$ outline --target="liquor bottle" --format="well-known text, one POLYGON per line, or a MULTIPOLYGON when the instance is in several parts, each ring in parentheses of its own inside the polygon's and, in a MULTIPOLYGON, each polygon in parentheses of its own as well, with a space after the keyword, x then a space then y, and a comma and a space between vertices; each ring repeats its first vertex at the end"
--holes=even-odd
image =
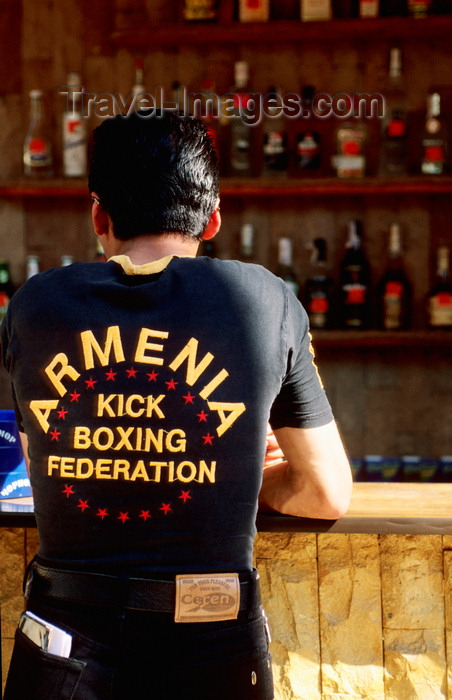
POLYGON ((80 74, 76 72, 73 72, 68 74, 67 83, 67 108, 64 113, 62 122, 63 132, 63 174, 67 177, 82 177, 86 176, 87 170, 87 133, 85 121, 82 112, 82 97, 83 91, 80 74))
POLYGON ((278 243, 278 265, 276 275, 281 278, 294 293, 298 297, 300 289, 299 283, 293 266, 292 253, 292 240, 287 237, 280 237, 278 243))
POLYGON ((140 59, 136 59, 134 64, 135 68, 135 76, 131 91, 133 98, 133 109, 137 111, 148 106, 146 100, 146 106, 145 104, 141 105, 142 96, 146 99, 145 92, 146 94, 146 88, 144 84, 144 68, 143 61, 140 57, 140 59))
POLYGON ((348 226, 348 235, 346 243, 346 253, 340 264, 339 283, 339 311, 341 328, 364 329, 370 327, 370 266, 362 248, 362 226, 360 221, 352 220, 348 226))
POLYGON ((215 92, 215 84, 213 80, 205 79, 202 84, 203 103, 201 109, 200 118, 203 122, 209 134, 217 154, 219 154, 219 143, 218 126, 219 122, 218 111, 218 99, 215 92))
POLYGON ((319 173, 321 165, 321 138, 316 124, 314 124, 315 117, 313 105, 313 101, 315 93, 315 88, 311 85, 304 85, 301 91, 301 105, 303 113, 302 120, 302 131, 299 132, 296 138, 296 170, 298 175, 305 174, 310 176, 319 173))
POLYGON ((252 161, 252 148, 251 144, 252 136, 252 127, 246 117, 249 101, 249 90, 248 86, 249 76, 249 67, 247 61, 239 61, 234 64, 234 77, 235 83, 228 96, 228 102, 233 101, 232 108, 228 107, 226 121, 229 131, 229 166, 230 174, 245 177, 251 175, 252 161))
POLYGON ((421 18, 425 17, 430 13, 432 6, 432 0, 408 0, 408 10, 409 14, 417 18, 421 18))
POLYGON ((263 163, 262 172, 264 175, 281 176, 287 175, 288 163, 288 139, 281 95, 274 87, 269 87, 268 94, 265 103, 265 116, 262 129, 263 137, 262 150, 263 148, 263 163))
POLYGON ((0 261, 0 320, 4 318, 11 298, 14 292, 14 288, 12 284, 9 265, 8 261, 2 258, 0 261))
POLYGON ((270 0, 239 0, 239 22, 266 22, 269 20, 270 0))
POLYGON ((353 121, 347 121, 339 126, 336 133, 337 147, 337 154, 333 159, 333 163, 336 168, 337 176, 341 178, 346 178, 363 177, 366 169, 366 158, 365 147, 368 134, 366 126, 362 121, 357 119, 353 121))
POLYGON ((359 0, 359 18, 377 18, 379 15, 379 0, 359 0))
POLYGON ((401 244, 401 231, 399 223, 392 223, 389 232, 388 257, 388 265, 377 286, 378 320, 381 328, 389 330, 400 330, 409 328, 411 324, 411 306, 412 294, 411 285, 404 269, 401 244))
POLYGON ((25 278, 26 280, 30 279, 34 275, 39 273, 39 257, 36 255, 29 255, 26 259, 26 273, 25 278))
POLYGON ((60 259, 60 266, 63 267, 72 265, 74 263, 74 259, 73 255, 63 254, 60 259))
POLYGON ((402 56, 400 48, 391 48, 390 53, 388 87, 385 96, 385 116, 382 126, 382 134, 380 152, 380 175, 401 175, 407 173, 407 114, 402 67, 402 56))
POLYGON ((452 280, 450 275, 449 252, 449 248, 445 246, 439 246, 437 254, 437 278, 428 295, 428 325, 432 328, 452 328, 452 280))
POLYGON ((445 129, 441 117, 441 98, 438 92, 434 92, 428 95, 425 126, 422 142, 423 158, 422 156, 421 171, 423 174, 436 175, 440 175, 444 172, 446 152, 446 138, 445 129))
POLYGON ((45 118, 43 100, 43 91, 35 89, 30 91, 29 95, 30 99, 30 120, 27 134, 24 142, 23 155, 24 172, 27 176, 39 178, 52 176, 52 151, 51 142, 45 118))
POLYGON ((94 260, 96 262, 106 262, 107 260, 104 250, 100 242, 100 239, 97 238, 96 245, 96 252, 94 260))
POLYGON ((242 261, 249 262, 255 262, 254 247, 254 233, 255 235, 253 224, 246 223, 241 226, 240 230, 239 247, 239 256, 242 261))
POLYGON ((304 297, 305 307, 308 314, 311 328, 316 329, 324 329, 332 327, 333 315, 333 300, 334 284, 332 279, 326 275, 327 253, 327 244, 325 238, 316 238, 312 243, 312 248, 311 265, 313 269, 313 274, 306 280, 304 297))
POLYGON ((317 21, 330 20, 332 17, 332 4, 331 0, 301 0, 301 19, 304 21, 317 21))
POLYGON ((184 0, 183 16, 186 21, 212 21, 217 19, 217 5, 216 0, 184 0))

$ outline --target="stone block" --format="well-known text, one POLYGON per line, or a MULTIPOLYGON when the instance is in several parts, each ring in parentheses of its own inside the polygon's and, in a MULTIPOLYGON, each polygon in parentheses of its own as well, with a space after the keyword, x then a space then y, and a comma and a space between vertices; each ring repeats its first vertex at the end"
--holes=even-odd
POLYGON ((361 697, 383 696, 383 662, 381 632, 381 598, 378 535, 318 535, 320 630, 321 637, 322 689, 324 694, 344 693, 361 697))
POLYGON ((446 659, 447 681, 447 689, 446 696, 447 700, 452 700, 452 630, 447 629, 446 632, 446 659))
POLYGON ((447 696, 447 676, 444 637, 444 630, 442 629, 414 630, 391 629, 384 632, 385 668, 385 700, 444 700, 447 696))
POLYGON ((0 528, 0 550, 2 554, 0 561, 0 577, 1 585, 0 598, 2 625, 2 638, 13 638, 19 615, 24 606, 24 602, 22 594, 22 584, 24 572, 24 530, 20 528, 0 528))
POLYGON ((413 630, 444 629, 443 563, 442 540, 441 535, 382 535, 380 541, 383 623, 384 628, 413 630))
POLYGON ((263 601, 265 610, 268 616, 272 639, 271 646, 275 684, 276 700, 320 700, 320 657, 318 611, 317 572, 316 545, 315 535, 294 534, 294 535, 260 534, 256 546, 256 562, 260 572, 263 601))
POLYGON ((447 630, 452 631, 452 551, 444 550, 443 554, 444 560, 444 590, 445 612, 445 626, 447 630))

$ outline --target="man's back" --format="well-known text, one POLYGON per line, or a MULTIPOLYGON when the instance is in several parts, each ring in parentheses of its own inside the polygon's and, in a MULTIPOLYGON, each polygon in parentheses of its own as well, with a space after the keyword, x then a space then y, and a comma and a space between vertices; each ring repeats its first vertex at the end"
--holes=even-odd
MULTIPOLYGON (((29 439, 32 481, 41 541, 40 555, 48 564, 99 569, 175 574, 187 571, 251 570, 255 515, 264 459, 266 429, 272 405, 298 352, 303 357, 303 392, 311 397, 314 410, 306 402, 306 425, 328 421, 329 409, 305 348, 309 341, 304 313, 279 280, 260 267, 203 258, 175 258, 135 268, 127 258, 123 263, 78 264, 33 278, 13 304, 13 323, 9 342, 16 358, 11 371, 22 420, 29 439), (40 318, 41 332, 37 338, 33 332, 35 319, 40 318), (39 371, 30 373, 31 362, 39 371)), ((291 397, 288 385, 282 399, 287 422, 291 397)), ((281 406, 272 408, 276 423, 281 406)))

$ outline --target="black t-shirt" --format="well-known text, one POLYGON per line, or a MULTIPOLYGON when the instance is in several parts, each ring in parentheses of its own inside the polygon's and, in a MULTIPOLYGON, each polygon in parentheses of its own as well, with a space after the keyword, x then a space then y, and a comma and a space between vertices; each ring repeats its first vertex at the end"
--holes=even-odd
POLYGON ((328 423, 333 418, 313 361, 306 312, 283 282, 260 266, 202 258, 170 258, 137 268, 127 259, 105 263, 78 263, 34 276, 13 296, 1 332, 3 364, 10 374, 19 426, 28 435, 32 485, 39 536, 39 556, 50 565, 105 571, 124 571, 138 575, 251 570, 257 499, 261 482, 267 423, 275 427, 314 427, 328 423))

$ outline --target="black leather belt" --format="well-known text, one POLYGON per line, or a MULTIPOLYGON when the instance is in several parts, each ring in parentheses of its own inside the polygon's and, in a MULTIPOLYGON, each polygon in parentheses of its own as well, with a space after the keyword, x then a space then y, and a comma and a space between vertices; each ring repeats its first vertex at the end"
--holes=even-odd
MULTIPOLYGON (((176 585, 174 581, 115 576, 103 574, 62 570, 48 567, 34 561, 30 569, 30 575, 25 588, 26 598, 45 596, 70 602, 107 607, 121 607, 129 609, 175 613, 176 585)), ((240 611, 255 611, 261 604, 259 573, 255 570, 248 574, 240 574, 240 611)))

